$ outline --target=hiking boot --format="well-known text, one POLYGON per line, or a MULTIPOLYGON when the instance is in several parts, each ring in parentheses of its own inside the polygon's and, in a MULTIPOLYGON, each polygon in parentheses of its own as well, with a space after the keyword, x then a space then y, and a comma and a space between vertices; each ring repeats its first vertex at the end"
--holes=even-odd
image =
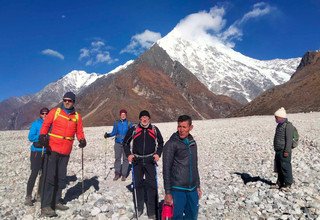
POLYGON ((69 209, 69 207, 62 204, 62 203, 58 203, 55 205, 55 209, 58 210, 64 211, 69 209))
POLYGON ((30 196, 26 196, 24 204, 28 206, 33 206, 33 204, 32 197, 30 196))
POLYGON ((125 181, 126 179, 126 177, 124 176, 122 176, 121 181, 125 181))
POLYGON ((115 178, 114 176, 113 181, 114 181, 118 180, 121 176, 119 174, 115 174, 115 178))
POLYGON ((276 184, 274 184, 270 186, 270 189, 280 189, 280 187, 276 184))
POLYGON ((291 185, 287 185, 280 188, 280 190, 284 192, 290 192, 291 190, 291 185))
POLYGON ((139 218, 143 213, 144 212, 140 210, 139 209, 137 214, 139 218))
POLYGON ((58 216, 54 210, 50 207, 43 207, 45 208, 41 208, 41 217, 54 217, 58 216))

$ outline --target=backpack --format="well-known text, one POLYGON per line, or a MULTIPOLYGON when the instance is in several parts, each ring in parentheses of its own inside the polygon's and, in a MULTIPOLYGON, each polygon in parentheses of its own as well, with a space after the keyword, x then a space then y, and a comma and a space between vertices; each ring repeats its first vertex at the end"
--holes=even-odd
POLYGON ((298 146, 299 138, 299 134, 297 129, 291 122, 287 122, 290 123, 292 125, 293 129, 293 138, 292 143, 293 141, 292 145, 292 149, 296 148, 298 146))
MULTIPOLYGON (((157 133, 155 125, 151 125, 152 127, 151 129, 147 129, 149 133, 152 138, 154 138, 156 146, 155 147, 155 153, 157 150, 158 146, 158 142, 157 133), (152 132, 149 131, 151 130, 152 132), (153 131, 153 135, 152 133, 153 131)), ((138 124, 136 124, 132 127, 134 127, 134 129, 131 136, 132 140, 133 140, 137 137, 137 133, 140 133, 139 132, 139 131, 137 132, 138 127, 138 124)), ((132 152, 132 144, 131 147, 130 151, 132 152)))
POLYGON ((293 128, 293 140, 292 149, 296 148, 298 146, 299 138, 299 134, 297 128, 293 125, 292 124, 293 128))

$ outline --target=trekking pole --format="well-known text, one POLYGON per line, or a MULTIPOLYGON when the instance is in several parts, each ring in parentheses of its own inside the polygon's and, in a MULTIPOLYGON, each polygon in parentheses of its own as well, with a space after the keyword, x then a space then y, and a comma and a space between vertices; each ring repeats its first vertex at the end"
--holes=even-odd
POLYGON ((84 203, 84 158, 83 160, 84 156, 83 149, 82 147, 81 150, 82 154, 81 152, 82 167, 82 206, 84 203))
POLYGON ((158 174, 157 170, 158 166, 157 162, 155 160, 155 167, 156 177, 155 175, 156 183, 156 219, 159 220, 160 220, 159 205, 159 200, 158 185, 158 174))
MULTIPOLYGON (((35 200, 37 200, 38 195, 42 184, 41 183, 42 167, 42 166, 41 164, 41 168, 38 173, 38 184, 36 188, 37 189, 35 195, 35 200)), ((41 160, 43 160, 44 150, 44 146, 42 147, 41 160)), ((42 164, 42 162, 40 163, 42 164)))
POLYGON ((108 142, 106 138, 105 152, 105 174, 107 174, 107 146, 108 142))
POLYGON ((137 201, 137 195, 135 183, 134 168, 134 163, 130 163, 132 164, 132 184, 133 190, 134 202, 134 206, 136 217, 137 220, 138 220, 138 212, 137 207, 138 209, 137 204, 138 206, 137 201))
POLYGON ((105 181, 109 175, 112 169, 113 171, 114 167, 110 167, 108 172, 105 178, 105 181))

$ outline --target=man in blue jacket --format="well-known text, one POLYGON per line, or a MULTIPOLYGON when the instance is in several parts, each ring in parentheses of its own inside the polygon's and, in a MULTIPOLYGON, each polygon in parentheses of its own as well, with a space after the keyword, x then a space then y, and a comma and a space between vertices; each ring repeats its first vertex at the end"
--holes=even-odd
MULTIPOLYGON (((39 139, 40 131, 42 125, 45 118, 49 112, 49 108, 42 108, 40 111, 40 117, 33 122, 30 129, 28 137, 29 141, 33 142, 30 149, 31 151, 30 157, 31 167, 31 172, 27 185, 27 194, 25 200, 25 205, 29 206, 33 206, 32 193, 38 173, 42 170, 43 156, 44 152, 46 151, 45 146, 41 146, 39 143, 39 139)), ((41 190, 42 174, 39 181, 39 184, 37 196, 40 196, 41 192, 41 190)))
POLYGON ((115 177, 112 179, 115 181, 119 179, 122 175, 121 181, 125 181, 127 176, 128 170, 129 165, 128 160, 124 152, 123 145, 123 141, 126 134, 128 130, 132 127, 132 123, 127 120, 127 112, 125 109, 121 109, 120 112, 120 119, 115 121, 113 127, 113 129, 111 133, 105 133, 104 137, 107 138, 115 136, 115 146, 114 144, 115 158, 114 166, 115 172, 115 177), (122 158, 122 163, 121 160, 121 156, 122 158))
POLYGON ((198 215, 199 199, 202 195, 202 191, 200 187, 200 181, 198 167, 197 145, 190 132, 193 128, 191 116, 183 115, 178 117, 178 125, 177 132, 173 133, 169 140, 165 145, 163 149, 163 174, 165 194, 164 203, 170 205, 174 204, 174 212, 173 219, 181 219, 196 220, 198 215))

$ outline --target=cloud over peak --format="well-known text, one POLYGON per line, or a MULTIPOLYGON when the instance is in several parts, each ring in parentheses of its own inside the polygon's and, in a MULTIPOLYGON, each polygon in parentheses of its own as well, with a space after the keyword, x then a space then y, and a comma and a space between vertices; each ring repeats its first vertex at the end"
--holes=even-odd
POLYGON ((242 40, 243 32, 242 33, 243 26, 249 22, 249 21, 259 17, 265 16, 278 9, 271 7, 268 3, 260 2, 253 5, 252 9, 246 13, 240 18, 233 22, 230 26, 226 27, 227 21, 225 17, 226 13, 226 8, 223 6, 220 7, 216 6, 212 7, 209 11, 201 11, 197 13, 191 14, 186 17, 179 22, 175 28, 176 31, 183 37, 191 40, 198 41, 203 41, 214 44, 221 43, 227 46, 231 47, 235 46, 236 41, 242 40))

